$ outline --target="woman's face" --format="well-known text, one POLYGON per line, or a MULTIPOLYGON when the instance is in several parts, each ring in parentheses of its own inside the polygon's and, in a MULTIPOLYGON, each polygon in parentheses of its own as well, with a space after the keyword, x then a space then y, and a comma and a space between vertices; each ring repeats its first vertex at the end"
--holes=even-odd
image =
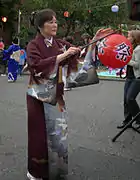
POLYGON ((57 30, 58 24, 57 26, 57 21, 55 16, 52 17, 54 18, 50 21, 45 23, 43 29, 42 29, 45 35, 50 37, 51 36, 56 36, 57 30))
POLYGON ((128 36, 127 38, 132 44, 134 40, 134 38, 133 40, 132 33, 130 32, 128 32, 128 36))

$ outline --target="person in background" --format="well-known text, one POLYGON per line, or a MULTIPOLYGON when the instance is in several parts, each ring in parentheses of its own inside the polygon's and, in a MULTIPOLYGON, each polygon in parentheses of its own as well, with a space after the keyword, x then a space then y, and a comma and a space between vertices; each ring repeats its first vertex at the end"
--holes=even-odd
MULTIPOLYGON (((84 33, 81 37, 83 41, 83 44, 86 45, 91 42, 92 38, 91 37, 88 33, 84 33)), ((81 53, 82 54, 81 57, 84 61, 84 59, 87 53, 88 49, 88 47, 87 47, 83 49, 81 53)), ((94 35, 93 34, 93 36, 94 36, 94 35)))
POLYGON ((92 38, 88 33, 84 33, 81 37, 85 45, 89 43, 92 39, 92 38))
POLYGON ((18 71, 18 75, 21 76, 22 75, 22 71, 25 64, 26 58, 26 51, 22 48, 21 47, 20 54, 20 58, 18 71))
MULTIPOLYGON (((27 59, 26 57, 25 61, 22 71, 22 73, 29 71, 28 66, 27 59)), ((26 41, 25 51, 26 53, 27 49, 28 41, 27 43, 26 41)))
POLYGON ((20 59, 20 46, 18 44, 18 38, 14 38, 12 44, 8 49, 3 51, 3 60, 6 61, 7 59, 8 63, 8 82, 15 82, 17 80, 18 66, 20 59))
POLYGON ((102 64, 98 56, 98 47, 100 43, 100 42, 99 40, 96 44, 95 51, 95 56, 94 60, 96 69, 99 69, 102 65, 102 64))
POLYGON ((6 76, 6 73, 7 61, 3 61, 3 53, 5 45, 4 44, 2 38, 0 38, 0 66, 1 76, 6 76))
MULTIPOLYGON (((140 111, 140 109, 137 103, 136 98, 140 91, 140 31, 136 30, 131 30, 133 31, 128 32, 128 38, 133 45, 134 49, 131 61, 127 64, 126 78, 124 90, 124 116, 125 118, 121 125, 117 126, 117 128, 124 128, 127 123, 132 120, 132 118, 136 116, 140 111)), ((140 127, 140 117, 138 117, 136 123, 132 125, 134 125, 136 127, 140 127)))

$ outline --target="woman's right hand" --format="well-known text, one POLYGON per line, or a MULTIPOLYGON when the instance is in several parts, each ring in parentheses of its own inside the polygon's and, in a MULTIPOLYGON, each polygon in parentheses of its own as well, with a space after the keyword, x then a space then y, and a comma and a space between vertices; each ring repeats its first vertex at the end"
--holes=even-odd
POLYGON ((77 47, 70 47, 69 49, 62 54, 61 54, 57 56, 57 60, 60 62, 71 56, 81 52, 81 49, 77 47))
POLYGON ((66 58, 70 56, 74 55, 81 52, 81 49, 77 47, 71 47, 65 52, 64 53, 66 57, 66 58))

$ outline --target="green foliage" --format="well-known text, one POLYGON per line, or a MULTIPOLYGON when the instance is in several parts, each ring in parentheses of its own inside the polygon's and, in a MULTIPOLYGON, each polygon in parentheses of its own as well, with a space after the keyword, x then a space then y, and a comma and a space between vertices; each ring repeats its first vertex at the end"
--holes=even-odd
MULTIPOLYGON (((21 25, 21 31, 19 35, 20 39, 20 43, 24 46, 27 44, 25 43, 29 41, 29 39, 30 29, 28 29, 25 25, 21 25)), ((30 35, 31 37, 32 35, 33 34, 30 35)))
POLYGON ((86 32, 90 34, 91 36, 96 32, 98 28, 102 27, 106 27, 110 26, 114 28, 118 28, 119 24, 125 23, 125 24, 129 22, 128 19, 128 12, 126 3, 122 0, 118 2, 119 7, 119 11, 120 12, 116 13, 111 12, 111 6, 115 4, 117 1, 115 0, 93 0, 38 0, 23 0, 23 4, 17 8, 15 8, 15 4, 21 5, 20 4, 20 0, 3 0, 3 1, 2 5, 0 2, 0 16, 8 16, 8 23, 7 23, 11 28, 16 20, 17 22, 18 10, 20 7, 22 14, 21 31, 20 36, 22 41, 24 41, 24 39, 28 39, 32 37, 36 32, 29 24, 29 19, 31 12, 38 10, 48 8, 52 8, 55 12, 56 10, 58 20, 59 28, 58 35, 63 37, 72 34, 79 32, 82 34, 82 33, 86 32), (64 17, 64 12, 66 11, 70 12, 69 13, 69 17, 67 18, 64 17))
POLYGON ((118 28, 118 24, 120 24, 124 22, 127 23, 128 18, 127 17, 127 8, 126 3, 120 3, 119 7, 119 11, 120 12, 116 13, 111 12, 111 7, 115 2, 116 4, 116 0, 105 0, 107 1, 102 0, 98 1, 99 0, 76 0, 78 1, 72 0, 71 1, 65 0, 52 0, 48 1, 48 7, 52 8, 53 9, 57 12, 59 21, 60 21, 60 25, 64 25, 66 30, 67 31, 63 31, 66 37, 72 30, 72 32, 76 31, 76 25, 75 21, 79 21, 80 27, 78 25, 78 29, 85 32, 85 31, 92 35, 94 34, 96 27, 106 27, 111 25, 113 27, 118 28), (64 11, 68 11, 70 14, 69 18, 64 18, 63 15, 64 11), (90 10, 91 12, 88 11, 90 10))
POLYGON ((0 3, 0 17, 7 17, 7 22, 5 23, 1 21, 0 22, 1 28, 2 26, 3 31, 6 31, 7 28, 9 33, 10 33, 11 37, 12 37, 16 30, 15 28, 15 24, 17 20, 18 14, 18 8, 17 8, 20 4, 20 0, 1 0, 0 3))

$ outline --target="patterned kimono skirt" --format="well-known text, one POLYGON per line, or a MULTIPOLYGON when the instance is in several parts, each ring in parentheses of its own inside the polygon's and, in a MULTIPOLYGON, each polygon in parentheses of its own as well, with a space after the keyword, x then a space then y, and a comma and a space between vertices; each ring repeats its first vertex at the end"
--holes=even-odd
POLYGON ((68 118, 66 109, 64 107, 63 112, 60 112, 58 106, 53 106, 46 103, 43 103, 32 97, 28 95, 27 96, 28 119, 28 170, 30 174, 36 178, 40 178, 48 180, 57 180, 66 177, 68 173, 68 148, 67 139, 68 133, 67 122, 68 118))

